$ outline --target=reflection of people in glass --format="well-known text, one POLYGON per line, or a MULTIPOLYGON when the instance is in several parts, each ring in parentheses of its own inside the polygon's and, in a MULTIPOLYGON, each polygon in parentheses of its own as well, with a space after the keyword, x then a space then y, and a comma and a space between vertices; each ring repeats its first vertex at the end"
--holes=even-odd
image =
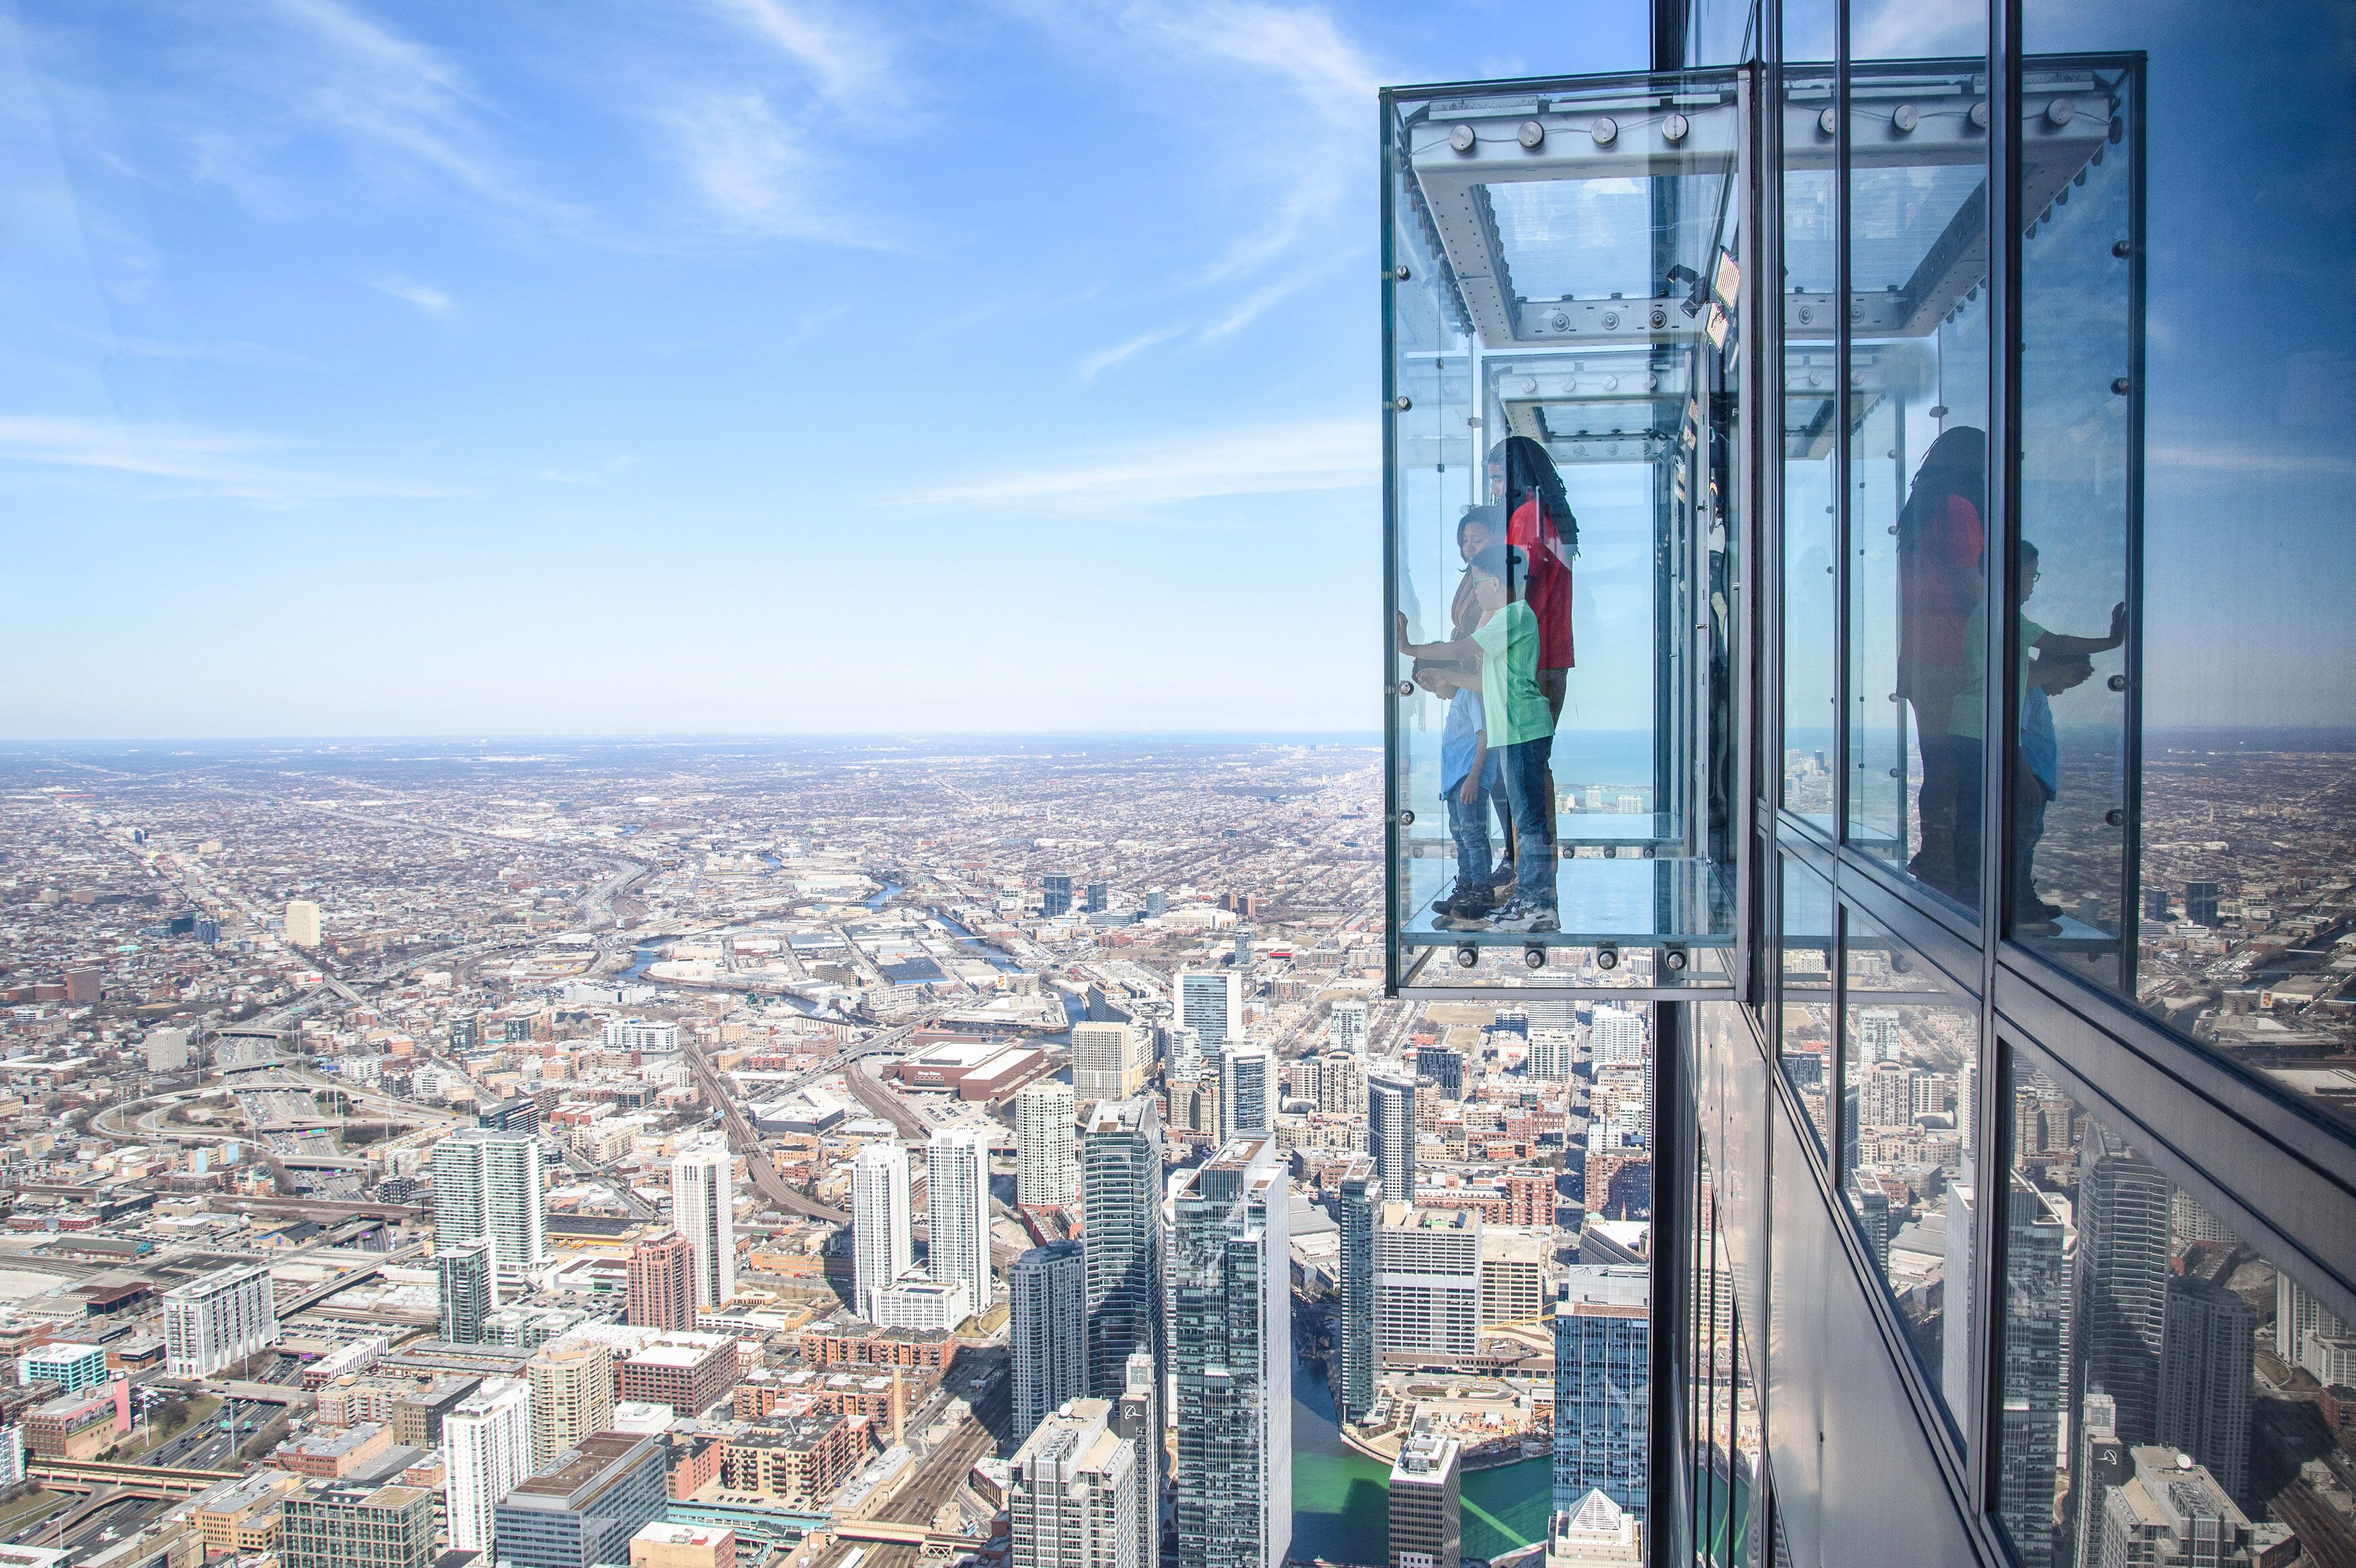
MULTIPOLYGON (((2094 673, 2089 656, 2119 647, 2125 640, 2126 605, 2115 604, 2109 635, 2098 639, 2049 632, 2020 609, 2018 613, 2019 648, 2019 691, 2021 733, 2014 776, 2015 831, 2011 899, 2016 932, 2050 933, 2062 908, 2044 902, 2033 891, 2033 864, 2036 847, 2042 834, 2047 805, 2059 793, 2058 742, 2048 697, 2081 685, 2094 673)), ((1959 800, 1970 805, 1969 835, 1976 857, 1979 791, 1979 739, 1984 730, 1984 614, 1976 616, 1966 635, 1965 657, 1976 676, 1957 697, 1953 726, 1970 777, 1959 791, 1959 800)), ((2015 604, 2026 606, 2040 574, 2039 548, 2025 540, 2019 545, 2015 604)))
POLYGON ((1485 745, 1496 758, 1515 825, 1516 881, 1514 896, 1496 912, 1493 924, 1504 930, 1549 931, 1558 929, 1552 851, 1544 820, 1554 719, 1537 683, 1538 632, 1536 618, 1526 601, 1527 565, 1520 550, 1509 549, 1477 557, 1472 565, 1476 622, 1468 637, 1445 644, 1416 645, 1408 643, 1405 617, 1399 615, 1396 633, 1400 652, 1412 657, 1455 663, 1469 656, 1478 660, 1485 745))
POLYGON ((1898 693, 1912 708, 1922 773, 1917 805, 1921 845, 1907 867, 1911 875, 1969 905, 1977 901, 1977 827, 1971 825, 1969 859, 1960 851, 1958 789, 1962 766, 1950 724, 1958 694, 1972 677, 1963 647, 1968 624, 1984 599, 1987 435, 1976 427, 1961 426, 1940 435, 1924 457, 1898 522, 1898 693))

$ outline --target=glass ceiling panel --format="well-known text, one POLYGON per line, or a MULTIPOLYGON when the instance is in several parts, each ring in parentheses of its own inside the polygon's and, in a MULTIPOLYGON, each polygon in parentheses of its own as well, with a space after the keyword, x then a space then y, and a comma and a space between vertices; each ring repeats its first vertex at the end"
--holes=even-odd
POLYGON ((1648 179, 1621 178, 1503 182, 1484 186, 1515 293, 1524 301, 1654 296, 1652 201, 1648 179))
POLYGON ((1856 169, 1852 187, 1852 289, 1861 293, 1906 285, 1952 220, 1986 178, 1982 168, 1969 165, 1935 165, 1856 169))

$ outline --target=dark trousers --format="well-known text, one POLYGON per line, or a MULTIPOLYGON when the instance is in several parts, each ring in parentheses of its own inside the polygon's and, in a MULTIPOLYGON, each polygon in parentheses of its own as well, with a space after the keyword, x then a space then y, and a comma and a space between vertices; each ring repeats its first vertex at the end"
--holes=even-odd
POLYGON ((1515 825, 1515 898, 1532 907, 1552 910, 1557 904, 1552 835, 1547 815, 1551 795, 1549 767, 1551 736, 1494 749, 1501 759, 1506 792, 1515 825))

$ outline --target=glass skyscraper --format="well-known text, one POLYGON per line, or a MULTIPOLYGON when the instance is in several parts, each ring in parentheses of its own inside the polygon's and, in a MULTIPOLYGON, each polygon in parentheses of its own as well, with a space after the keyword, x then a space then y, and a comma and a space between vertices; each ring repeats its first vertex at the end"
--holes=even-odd
POLYGON ((1292 1539, 1291 1352, 1288 1183, 1272 1139, 1249 1137, 1227 1144, 1201 1167, 1182 1174, 1172 1189, 1170 1369, 1175 1390, 1176 1460, 1172 1474, 1179 1568, 1283 1568, 1292 1539))
POLYGON ((1119 1103, 1099 1103, 1079 1141, 1081 1196, 1087 1226, 1085 1233, 1087 1391, 1091 1397, 1119 1400, 1129 1383, 1129 1358, 1141 1351, 1162 1365, 1162 1266, 1160 1227, 1163 1195, 1162 1130, 1154 1098, 1145 1096, 1119 1103))

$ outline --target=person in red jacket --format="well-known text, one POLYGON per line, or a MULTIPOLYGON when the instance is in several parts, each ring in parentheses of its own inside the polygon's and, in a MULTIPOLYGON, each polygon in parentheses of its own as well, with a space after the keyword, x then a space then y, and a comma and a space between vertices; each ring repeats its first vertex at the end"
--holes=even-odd
MULTIPOLYGON (((1558 722, 1566 697, 1568 671, 1575 665, 1573 636, 1573 560, 1578 552, 1578 522, 1570 508, 1559 474, 1540 441, 1515 434, 1498 443, 1488 455, 1491 500, 1504 506, 1507 519, 1506 544, 1521 550, 1528 563, 1526 602, 1537 626, 1537 680, 1553 719, 1558 722)), ((1556 827, 1556 794, 1550 767, 1547 776, 1543 816, 1551 847, 1556 827)))
POLYGON ((1958 857, 1959 772, 1966 750, 1952 729, 1955 700, 1976 673, 1966 668, 1966 635, 1986 596, 1987 437, 1980 429, 1961 425, 1937 437, 1919 467, 1898 524, 1898 693, 1912 709, 1922 771, 1917 805, 1921 843, 1907 865, 1910 875, 1969 906, 1977 903, 1979 881, 1976 832, 1961 837, 1967 855, 1958 857))

